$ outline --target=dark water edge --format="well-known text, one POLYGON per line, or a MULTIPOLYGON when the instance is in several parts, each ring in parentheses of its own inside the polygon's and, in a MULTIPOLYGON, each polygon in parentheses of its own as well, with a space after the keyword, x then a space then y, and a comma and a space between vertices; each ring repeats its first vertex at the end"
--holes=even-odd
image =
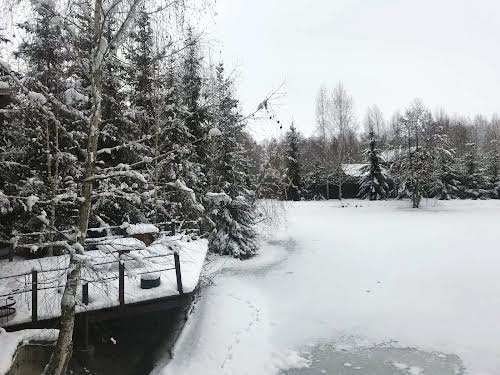
POLYGON ((284 375, 322 375, 326 374, 343 375, 442 375, 464 375, 466 371, 461 360, 457 355, 438 352, 428 352, 413 348, 402 348, 386 346, 378 346, 345 350, 339 350, 333 345, 320 345, 312 349, 307 356, 310 362, 310 366, 305 368, 287 370, 280 373, 284 375))
POLYGON ((87 367, 74 355, 70 365, 69 374, 76 375, 145 375, 151 372, 158 357, 168 355, 169 346, 174 343, 179 333, 179 320, 184 319, 188 306, 167 311, 154 312, 135 317, 95 323, 90 327, 90 342, 95 348, 95 358, 87 367))

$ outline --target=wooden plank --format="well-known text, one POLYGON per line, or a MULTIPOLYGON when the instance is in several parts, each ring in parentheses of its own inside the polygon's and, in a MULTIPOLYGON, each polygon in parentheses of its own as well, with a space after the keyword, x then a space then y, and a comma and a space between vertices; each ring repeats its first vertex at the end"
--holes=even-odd
POLYGON ((118 306, 101 310, 96 310, 89 312, 89 319, 91 322, 95 322, 139 315, 152 312, 165 311, 185 305, 190 304, 192 300, 192 293, 186 293, 181 296, 172 296, 161 299, 147 301, 147 303, 142 303, 142 302, 131 304, 127 304, 120 308, 118 306))
MULTIPOLYGON (((152 312, 165 311, 190 304, 193 298, 194 293, 185 293, 182 295, 171 296, 158 299, 127 304, 123 306, 116 306, 98 310, 87 311, 83 311, 76 314, 78 316, 82 316, 87 315, 89 323, 134 316, 152 312)), ((4 328, 9 331, 13 331, 22 329, 43 328, 56 328, 58 325, 59 318, 51 318, 32 322, 28 322, 6 326, 4 328)))

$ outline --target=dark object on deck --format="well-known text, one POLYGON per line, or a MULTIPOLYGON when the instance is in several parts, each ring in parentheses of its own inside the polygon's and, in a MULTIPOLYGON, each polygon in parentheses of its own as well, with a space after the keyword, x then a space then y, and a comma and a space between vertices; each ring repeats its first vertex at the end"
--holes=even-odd
POLYGON ((157 274, 152 273, 154 274, 147 274, 141 275, 141 284, 140 284, 142 289, 150 289, 155 288, 159 286, 161 282, 160 276, 161 275, 157 274))
POLYGON ((34 322, 38 321, 38 295, 37 291, 38 285, 38 274, 37 270, 32 270, 31 274, 32 288, 31 290, 32 294, 32 321, 34 322))
POLYGON ((92 364, 95 358, 95 346, 86 344, 88 345, 81 347, 77 347, 75 351, 76 356, 80 362, 83 366, 88 366, 92 364))
POLYGON ((7 320, 16 313, 16 307, 15 309, 16 302, 12 296, 8 297, 7 297, 3 303, 0 303, 0 322, 4 322, 4 319, 7 320))
POLYGON ((155 240, 156 236, 156 233, 152 232, 153 233, 141 233, 133 234, 132 237, 137 239, 141 241, 147 246, 151 245, 151 243, 155 240))

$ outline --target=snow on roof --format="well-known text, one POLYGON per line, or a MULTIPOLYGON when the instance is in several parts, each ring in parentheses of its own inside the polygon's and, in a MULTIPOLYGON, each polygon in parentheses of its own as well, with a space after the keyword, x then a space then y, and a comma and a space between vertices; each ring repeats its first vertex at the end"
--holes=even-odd
POLYGON ((160 229, 153 224, 138 223, 140 224, 130 224, 127 228, 126 230, 129 235, 143 234, 148 233, 158 233, 160 229))
POLYGON ((344 173, 348 176, 357 177, 361 177, 363 174, 363 168, 367 166, 369 164, 363 163, 354 163, 350 164, 342 164, 342 169, 344 173))

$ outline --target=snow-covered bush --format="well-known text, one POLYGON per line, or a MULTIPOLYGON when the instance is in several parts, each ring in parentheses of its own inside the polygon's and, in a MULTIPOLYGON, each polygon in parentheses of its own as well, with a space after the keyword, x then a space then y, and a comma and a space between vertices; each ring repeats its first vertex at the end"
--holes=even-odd
POLYGON ((255 222, 255 214, 252 206, 245 197, 240 196, 230 201, 222 200, 217 203, 212 211, 211 219, 216 226, 209 235, 209 250, 215 253, 226 255, 230 255, 240 259, 246 259, 254 255, 257 250, 256 233, 254 228, 255 222))

